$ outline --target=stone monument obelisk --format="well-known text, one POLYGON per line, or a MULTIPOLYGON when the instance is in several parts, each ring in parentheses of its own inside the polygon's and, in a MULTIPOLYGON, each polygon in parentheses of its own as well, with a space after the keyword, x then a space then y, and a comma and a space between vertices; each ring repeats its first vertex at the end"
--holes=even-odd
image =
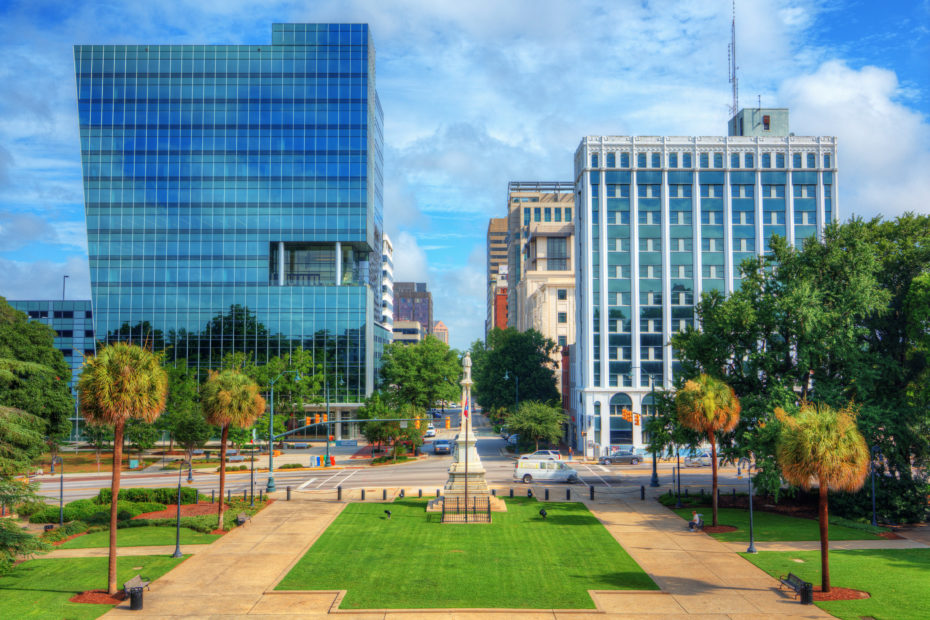
POLYGON ((505 511, 506 507, 500 499, 491 496, 485 477, 486 473, 476 449, 476 439, 473 428, 474 407, 471 396, 471 389, 473 382, 471 375, 472 362, 468 351, 463 359, 462 400, 463 409, 460 428, 455 444, 452 464, 448 470, 449 476, 444 488, 444 496, 430 501, 428 511, 441 511, 443 501, 457 501, 461 506, 471 506, 475 500, 481 504, 491 501, 491 511, 505 511))

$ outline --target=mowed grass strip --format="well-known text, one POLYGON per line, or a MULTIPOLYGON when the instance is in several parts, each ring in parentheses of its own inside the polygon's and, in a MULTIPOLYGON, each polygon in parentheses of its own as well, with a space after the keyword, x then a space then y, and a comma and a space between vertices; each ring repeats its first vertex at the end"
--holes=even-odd
POLYGON ((504 608, 564 609, 595 608, 587 590, 658 590, 654 582, 630 557, 595 517, 580 503, 541 503, 529 498, 507 499, 507 513, 493 513, 491 524, 441 524, 437 515, 428 523, 423 500, 398 500, 391 504, 350 503, 278 586, 277 590, 347 590, 341 609, 504 608), (544 521, 537 512, 544 506, 549 516, 544 521), (389 520, 384 513, 387 508, 393 513, 389 520))
MULTIPOLYGON (((66 618, 70 620, 82 620, 96 618, 110 610, 114 606, 76 603, 70 603, 68 599, 81 592, 93 589, 106 589, 108 557, 88 558, 37 559, 27 561, 17 566, 9 573, 0 578, 0 618, 10 619, 31 618, 66 618)), ((153 580, 166 573, 183 560, 164 556, 124 556, 117 559, 117 581, 120 586, 137 574, 153 580)))
MULTIPOLYGON (((142 526, 144 527, 125 528, 117 530, 117 546, 122 547, 166 545, 174 545, 176 541, 176 531, 174 527, 154 526, 142 526)), ((101 548, 109 546, 109 529, 80 536, 67 541, 56 548, 65 549, 101 548)), ((209 544, 221 536, 201 533, 182 526, 180 539, 181 545, 192 544, 209 544)))
MULTIPOLYGON (((769 541, 816 541, 820 540, 818 520, 803 518, 755 510, 753 516, 754 540, 758 542, 769 541)), ((737 527, 737 531, 711 534, 716 539, 726 542, 749 542, 749 511, 740 509, 722 508, 718 510, 718 524, 737 527)), ((880 537, 863 530, 830 524, 829 529, 829 540, 874 540, 880 537)), ((710 525, 712 513, 711 508, 682 508, 673 510, 685 520, 690 520, 692 509, 702 514, 706 525, 710 525)))
MULTIPOLYGON (((851 588, 870 592, 871 598, 862 600, 817 602, 818 606, 836 617, 847 620, 858 620, 862 618, 874 618, 878 620, 924 620, 930 616, 930 549, 839 550, 830 552, 831 586, 851 588)), ((741 554, 749 561, 776 578, 791 572, 819 587, 821 576, 820 551, 760 552, 756 554, 741 554)))

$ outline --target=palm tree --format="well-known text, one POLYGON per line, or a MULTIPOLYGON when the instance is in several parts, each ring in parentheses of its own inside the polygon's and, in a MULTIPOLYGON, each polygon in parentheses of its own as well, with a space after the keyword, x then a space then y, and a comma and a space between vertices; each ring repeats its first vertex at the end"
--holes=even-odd
POLYGON ((695 379, 687 381, 684 386, 677 394, 675 400, 677 414, 682 425, 706 435, 711 445, 712 457, 712 526, 718 526, 718 500, 717 493, 718 487, 717 470, 716 433, 732 431, 739 421, 740 403, 732 388, 721 381, 706 374, 702 374, 695 379))
POLYGON ((114 433, 110 518, 108 581, 108 592, 112 595, 117 592, 116 566, 117 503, 119 491, 124 427, 128 419, 138 419, 150 423, 158 417, 164 408, 167 395, 167 375, 161 366, 161 356, 139 346, 128 343, 118 342, 102 348, 95 356, 85 358, 78 385, 82 413, 89 424, 114 427, 114 433))
POLYGON ((218 372, 211 371, 202 393, 202 406, 204 415, 209 423, 222 429, 220 461, 220 477, 218 517, 218 529, 224 529, 223 514, 225 506, 223 499, 225 480, 226 449, 230 426, 245 428, 251 425, 265 410, 265 400, 259 393, 259 387, 252 379, 238 370, 229 369, 218 372))
POLYGON ((856 413, 851 405, 841 410, 835 410, 827 405, 804 403, 796 416, 789 416, 781 409, 776 409, 775 414, 782 424, 776 448, 776 454, 784 479, 809 491, 815 482, 819 487, 819 520, 822 572, 822 592, 830 592, 828 553, 828 490, 853 492, 861 488, 868 473, 870 459, 868 447, 855 422, 856 413))

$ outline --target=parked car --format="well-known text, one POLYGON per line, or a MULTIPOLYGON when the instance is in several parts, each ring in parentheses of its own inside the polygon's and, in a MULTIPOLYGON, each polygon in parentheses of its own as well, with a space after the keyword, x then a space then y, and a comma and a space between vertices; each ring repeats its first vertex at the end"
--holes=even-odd
POLYGON ((538 450, 532 453, 526 454, 520 456, 521 460, 527 459, 532 460, 561 460, 561 453, 557 450, 538 450))
POLYGON ((683 458, 683 465, 686 467, 692 467, 711 466, 712 462, 711 456, 709 452, 700 452, 687 456, 683 458))
POLYGON ((511 435, 510 431, 506 425, 502 425, 504 426, 501 426, 500 436, 505 439, 511 435))
POLYGON ((566 463, 550 460, 519 459, 515 463, 515 468, 513 476, 513 480, 520 480, 527 484, 536 480, 574 483, 580 480, 577 471, 570 467, 566 463))
POLYGON ((433 442, 433 450, 434 454, 451 454, 451 444, 450 440, 444 439, 438 439, 433 442))
POLYGON ((426 430, 424 437, 435 437, 436 435, 436 431, 434 428, 430 427, 426 430))
POLYGON ((601 456, 599 460, 600 465, 617 464, 626 464, 635 465, 639 464, 642 460, 640 456, 631 451, 618 451, 609 455, 601 456))
POLYGON ((507 437, 507 444, 515 446, 517 445, 519 438, 518 434, 511 434, 511 435, 507 437))

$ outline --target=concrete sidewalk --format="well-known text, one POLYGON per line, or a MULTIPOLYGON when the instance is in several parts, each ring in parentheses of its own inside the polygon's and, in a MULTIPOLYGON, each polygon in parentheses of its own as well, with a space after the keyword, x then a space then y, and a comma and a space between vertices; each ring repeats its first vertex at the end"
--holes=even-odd
MULTIPOLYGON (((109 547, 100 548, 64 549, 56 549, 46 554, 37 557, 41 559, 52 559, 86 557, 109 557, 109 547)), ((169 546, 130 546, 117 548, 117 556, 165 555, 173 555, 175 548, 174 544, 169 546)), ((185 555, 198 553, 208 547, 210 544, 186 544, 181 546, 181 550, 185 555)))
MULTIPOLYGON (((896 549, 928 548, 928 545, 918 541, 906 539, 881 539, 879 540, 858 540, 830 541, 829 545, 830 551, 843 550, 896 549)), ((753 543, 757 551, 807 551, 820 549, 820 541, 785 541, 767 542, 763 541, 753 543)), ((747 552, 748 542, 723 542, 725 546, 733 552, 740 553, 747 552)))

